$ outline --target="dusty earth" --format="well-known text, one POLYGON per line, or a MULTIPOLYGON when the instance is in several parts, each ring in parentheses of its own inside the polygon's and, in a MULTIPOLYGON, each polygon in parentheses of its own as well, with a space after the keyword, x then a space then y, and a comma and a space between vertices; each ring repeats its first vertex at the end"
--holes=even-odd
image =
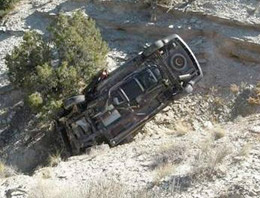
POLYGON ((150 197, 260 197, 260 120, 259 107, 246 103, 253 86, 260 80, 260 13, 258 1, 234 0, 215 0, 173 1, 173 8, 160 5, 154 14, 146 1, 130 0, 95 0, 91 1, 77 0, 22 0, 11 13, 0 22, 0 159, 18 170, 17 174, 10 168, 5 167, 7 173, 0 179, 0 197, 150 197), (184 38, 198 57, 205 75, 193 94, 173 103, 146 125, 133 142, 113 148, 103 145, 94 148, 87 154, 73 157, 61 162, 56 155, 56 167, 44 167, 50 153, 55 153, 58 148, 55 135, 33 128, 33 117, 23 104, 21 91, 13 88, 8 81, 4 58, 20 41, 25 31, 36 30, 46 35, 46 28, 56 15, 61 12, 69 13, 79 9, 84 10, 86 14, 95 19, 103 37, 108 43, 111 50, 108 56, 108 68, 113 68, 120 65, 139 52, 144 44, 172 33, 177 33, 184 38), (240 88, 236 91, 230 91, 230 84, 236 84, 240 88), (155 13, 157 21, 150 20, 155 13))

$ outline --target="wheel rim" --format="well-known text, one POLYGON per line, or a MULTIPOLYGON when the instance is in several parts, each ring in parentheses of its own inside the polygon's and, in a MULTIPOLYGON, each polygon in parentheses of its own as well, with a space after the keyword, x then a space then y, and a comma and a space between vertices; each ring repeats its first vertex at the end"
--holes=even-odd
POLYGON ((178 71, 182 71, 182 70, 186 69, 187 63, 187 61, 185 57, 181 54, 177 54, 173 56, 170 61, 171 65, 174 69, 178 71))

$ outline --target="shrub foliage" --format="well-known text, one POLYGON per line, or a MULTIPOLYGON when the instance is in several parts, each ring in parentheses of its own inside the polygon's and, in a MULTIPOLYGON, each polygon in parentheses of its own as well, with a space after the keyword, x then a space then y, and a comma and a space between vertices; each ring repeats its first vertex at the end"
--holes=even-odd
POLYGON ((12 4, 18 0, 0 0, 0 10, 3 10, 11 8, 11 6, 14 5, 12 4))
POLYGON ((90 80, 97 70, 104 68, 105 64, 105 58, 108 51, 107 44, 103 41, 100 33, 93 20, 85 16, 82 12, 78 11, 71 16, 61 14, 49 28, 50 36, 45 40, 42 35, 34 31, 26 33, 20 46, 14 48, 13 52, 6 56, 6 63, 9 69, 9 78, 12 83, 26 92, 28 104, 47 118, 52 117, 57 109, 62 105, 62 100, 68 97, 79 93, 81 89, 88 84, 90 80))
POLYGON ((0 19, 10 11, 13 7, 15 3, 19 1, 20 0, 0 0, 0 19))

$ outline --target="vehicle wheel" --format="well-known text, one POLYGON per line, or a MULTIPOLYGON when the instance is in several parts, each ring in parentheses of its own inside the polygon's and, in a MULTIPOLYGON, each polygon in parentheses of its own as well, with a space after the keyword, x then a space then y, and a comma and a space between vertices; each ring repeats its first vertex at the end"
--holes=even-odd
POLYGON ((83 95, 80 95, 76 96, 69 98, 68 99, 64 101, 64 108, 67 110, 74 106, 75 105, 85 102, 85 96, 83 95))
POLYGON ((143 51, 143 55, 146 57, 147 57, 151 55, 156 51, 164 46, 164 44, 162 40, 159 40, 155 42, 150 46, 143 51))

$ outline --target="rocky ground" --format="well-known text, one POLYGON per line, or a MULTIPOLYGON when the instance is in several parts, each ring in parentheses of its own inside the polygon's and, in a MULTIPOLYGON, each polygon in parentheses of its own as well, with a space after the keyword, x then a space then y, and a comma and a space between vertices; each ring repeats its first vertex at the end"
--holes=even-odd
MULTIPOLYGON (((208 122, 206 126, 196 130, 183 125, 175 130, 167 127, 166 122, 155 124, 156 120, 148 124, 144 129, 145 133, 137 136, 134 142, 111 149, 106 145, 101 145, 91 150, 88 154, 69 158, 67 161, 59 162, 56 158, 58 166, 54 167, 47 167, 37 170, 32 176, 20 175, 1 180, 0 187, 1 196, 4 197, 10 193, 10 197, 124 197, 259 197, 259 174, 260 169, 259 148, 259 135, 260 123, 259 114, 228 123, 221 127, 208 122)), ((169 114, 170 110, 166 110, 164 114, 169 114)))
MULTIPOLYGON (((92 1, 76 0, 22 0, 11 13, 0 22, 0 159, 8 164, 20 170, 18 175, 0 179, 0 197, 124 197, 187 197, 259 197, 260 145, 260 121, 257 106, 248 105, 247 99, 255 83, 260 80, 260 62, 258 57, 260 52, 259 3, 255 0, 249 2, 245 0, 202 0, 188 1, 182 0, 174 1, 171 8, 160 5, 154 14, 144 1, 122 0, 96 0, 92 1), (22 92, 13 88, 8 82, 7 69, 4 63, 4 56, 12 50, 14 46, 18 45, 25 31, 33 29, 43 33, 47 36, 46 27, 59 12, 69 13, 79 8, 96 20, 104 38, 109 44, 111 50, 108 56, 108 65, 111 69, 119 65, 139 52, 144 44, 172 33, 178 33, 187 41, 198 58, 205 75, 204 79, 198 85, 195 93, 176 102, 168 107, 152 121, 148 123, 136 137, 134 142, 113 148, 103 145, 93 148, 89 154, 70 158, 66 161, 59 162, 59 157, 54 154, 51 165, 58 166, 41 168, 50 154, 55 152, 55 142, 54 134, 48 134, 33 128, 31 113, 25 110, 22 100, 22 92), (230 90, 230 84, 238 84, 238 90, 230 90)), ((5 170, 3 176, 14 175, 14 171, 10 168, 0 166, 0 171, 5 170)))

